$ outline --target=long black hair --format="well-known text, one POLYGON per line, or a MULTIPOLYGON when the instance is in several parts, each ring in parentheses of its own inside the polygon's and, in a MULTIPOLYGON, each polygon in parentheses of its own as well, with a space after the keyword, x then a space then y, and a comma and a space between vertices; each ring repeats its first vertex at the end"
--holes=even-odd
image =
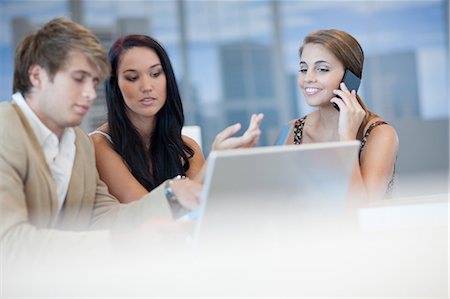
POLYGON ((185 175, 189 167, 189 160, 194 154, 194 150, 182 141, 181 130, 184 124, 184 116, 182 104, 176 80, 170 60, 164 48, 154 39, 145 35, 126 35, 118 38, 109 51, 109 61, 111 65, 111 75, 105 82, 106 99, 108 112, 108 121, 109 133, 112 139, 114 148, 126 162, 134 177, 149 191, 168 179, 178 175, 185 175), (126 105, 118 84, 118 65, 125 52, 133 47, 144 47, 154 50, 160 60, 167 82, 167 100, 156 116, 156 122, 154 131, 150 138, 150 148, 146 150, 137 130, 129 119, 126 113, 126 105))

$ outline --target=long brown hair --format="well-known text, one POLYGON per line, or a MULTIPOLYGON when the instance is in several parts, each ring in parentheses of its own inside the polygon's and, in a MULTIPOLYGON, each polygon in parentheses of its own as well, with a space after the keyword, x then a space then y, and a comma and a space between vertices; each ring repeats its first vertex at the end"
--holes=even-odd
MULTIPOLYGON (((304 46, 311 43, 318 44, 323 46, 336 56, 335 57, 343 64, 345 69, 349 69, 351 71, 361 79, 362 79, 362 74, 364 59, 364 53, 362 48, 356 39, 346 32, 334 29, 329 30, 319 30, 311 33, 306 36, 303 41, 303 45, 300 47, 299 52, 300 57, 301 57, 304 46)), ((360 97, 357 94, 357 100, 365 112, 365 116, 359 128, 356 138, 361 141, 364 133, 364 129, 370 120, 378 116, 369 110, 360 97)))

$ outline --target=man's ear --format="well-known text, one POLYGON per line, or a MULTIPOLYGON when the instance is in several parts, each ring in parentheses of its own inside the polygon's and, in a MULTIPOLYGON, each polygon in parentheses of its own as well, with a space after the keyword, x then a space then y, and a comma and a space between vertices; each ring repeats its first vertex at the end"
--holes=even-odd
POLYGON ((40 66, 36 64, 35 64, 30 67, 28 72, 29 78, 30 81, 33 87, 34 88, 38 88, 38 89, 42 87, 42 84, 45 79, 47 74, 46 75, 45 69, 44 69, 40 66))

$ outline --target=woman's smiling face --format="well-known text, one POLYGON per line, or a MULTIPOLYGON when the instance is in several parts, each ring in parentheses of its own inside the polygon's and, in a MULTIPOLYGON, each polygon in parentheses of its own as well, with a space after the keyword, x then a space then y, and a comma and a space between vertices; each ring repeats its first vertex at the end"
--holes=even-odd
POLYGON ((298 83, 307 101, 308 105, 313 106, 331 105, 330 101, 335 95, 332 90, 338 89, 344 74, 344 66, 333 54, 322 45, 313 43, 308 43, 303 47, 299 69, 298 83))

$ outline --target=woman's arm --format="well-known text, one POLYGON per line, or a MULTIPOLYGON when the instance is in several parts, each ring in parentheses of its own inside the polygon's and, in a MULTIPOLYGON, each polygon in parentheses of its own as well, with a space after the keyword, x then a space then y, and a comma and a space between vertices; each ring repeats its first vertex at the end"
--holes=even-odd
POLYGON ((110 193, 116 197, 121 203, 127 203, 138 199, 147 194, 148 192, 131 173, 123 159, 113 148, 111 143, 103 136, 98 134, 91 135, 95 148, 96 165, 100 176, 100 179, 105 182, 108 187, 110 193))
POLYGON ((369 199, 379 199, 383 197, 387 191, 388 185, 392 177, 396 160, 398 148, 398 137, 394 128, 388 125, 379 125, 372 130, 362 151, 360 161, 360 168, 358 163, 356 163, 354 176, 353 177, 352 183, 358 184, 359 179, 364 185, 365 190, 369 199))
POLYGON ((187 172, 186 171, 186 176, 191 179, 192 179, 199 173, 203 166, 205 162, 205 161, 202 150, 195 140, 187 136, 183 135, 182 136, 183 142, 185 142, 194 152, 194 153, 193 157, 189 159, 189 168, 187 172))

